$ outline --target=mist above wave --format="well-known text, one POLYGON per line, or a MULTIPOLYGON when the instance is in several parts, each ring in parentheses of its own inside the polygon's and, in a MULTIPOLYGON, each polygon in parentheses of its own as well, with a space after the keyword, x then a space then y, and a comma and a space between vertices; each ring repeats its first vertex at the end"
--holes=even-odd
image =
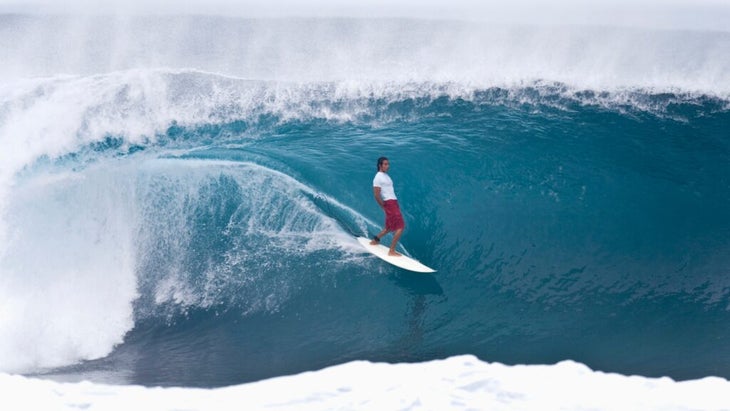
POLYGON ((0 17, 0 55, 4 63, 0 70, 0 77, 8 79, 61 74, 90 74, 141 68, 159 68, 194 69, 247 79, 306 82, 340 81, 351 82, 453 82, 480 87, 508 87, 536 81, 558 82, 581 89, 610 90, 625 88, 644 88, 660 91, 685 91, 727 96, 730 92, 730 32, 664 30, 593 26, 507 25, 479 22, 402 19, 320 18, 255 19, 189 16, 5 16, 0 17))

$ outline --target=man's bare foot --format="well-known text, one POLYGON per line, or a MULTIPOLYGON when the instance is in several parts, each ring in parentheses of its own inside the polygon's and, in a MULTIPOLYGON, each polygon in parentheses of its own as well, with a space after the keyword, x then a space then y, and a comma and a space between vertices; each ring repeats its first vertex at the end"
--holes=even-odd
POLYGON ((401 256, 403 255, 395 251, 389 251, 388 255, 390 256, 394 256, 396 257, 401 256))
POLYGON ((368 244, 372 245, 376 245, 379 244, 379 241, 374 240, 370 240, 372 241, 368 244))

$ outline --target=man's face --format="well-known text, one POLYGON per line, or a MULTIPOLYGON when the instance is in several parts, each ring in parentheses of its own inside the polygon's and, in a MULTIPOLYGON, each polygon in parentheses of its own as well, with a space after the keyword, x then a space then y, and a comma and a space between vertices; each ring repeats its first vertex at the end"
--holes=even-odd
POLYGON ((387 173, 389 168, 389 162, 390 161, 386 160, 382 162, 381 167, 381 171, 387 173))

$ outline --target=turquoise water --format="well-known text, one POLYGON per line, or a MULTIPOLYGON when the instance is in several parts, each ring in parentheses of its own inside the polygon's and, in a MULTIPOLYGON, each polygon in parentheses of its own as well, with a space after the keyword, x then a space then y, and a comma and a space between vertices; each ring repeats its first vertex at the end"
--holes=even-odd
MULTIPOLYGON (((707 93, 662 92, 639 88, 618 92, 539 81, 510 86, 457 88, 450 81, 394 82, 384 87, 342 93, 335 82, 290 83, 241 79, 205 72, 161 69, 41 80, 41 85, 6 87, 0 118, 5 143, 27 141, 3 194, 7 246, 3 262, 8 296, 58 319, 62 341, 91 343, 90 348, 43 351, 18 367, 26 373, 65 379, 81 378, 148 385, 222 386, 315 369, 356 359, 395 362, 421 361, 468 353, 490 362, 542 364, 571 359, 603 371, 684 379, 715 375, 730 378, 730 278, 730 151, 728 99, 707 93), (401 250, 439 271, 435 275, 409 274, 362 252, 352 236, 377 234, 384 219, 371 194, 376 158, 389 156, 392 177, 406 223, 401 250), (21 120, 44 117, 42 132, 15 133, 36 127, 21 120), (76 110, 64 97, 69 94, 94 103, 76 110), (22 283, 30 280, 40 292, 29 293, 22 283)), ((37 332, 6 327, 5 359, 37 332)))

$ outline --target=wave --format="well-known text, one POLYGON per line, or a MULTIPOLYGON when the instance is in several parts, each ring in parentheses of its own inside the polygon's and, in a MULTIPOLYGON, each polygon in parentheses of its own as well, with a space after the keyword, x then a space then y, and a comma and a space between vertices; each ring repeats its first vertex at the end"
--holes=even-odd
POLYGON ((299 278, 291 273, 302 273, 320 265, 324 255, 332 266, 360 261, 351 255, 357 248, 338 222, 323 211, 318 204, 337 209, 348 216, 353 226, 364 232, 369 222, 353 210, 282 173, 253 163, 188 159, 184 160, 162 159, 144 167, 136 197, 143 200, 143 221, 147 222, 138 235, 141 252, 138 269, 142 273, 140 290, 151 290, 136 301, 138 318, 159 317, 165 312, 158 307, 171 301, 170 319, 190 307, 207 309, 236 310, 244 314, 257 310, 275 311, 297 285, 299 278))
MULTIPOLYGON (((36 371, 106 356, 145 320, 157 327, 184 320, 189 311, 236 311, 238 320, 256 313, 294 312, 319 319, 302 293, 319 300, 369 264, 357 251, 349 231, 365 234, 375 228, 377 215, 355 205, 373 203, 360 186, 367 186, 373 158, 381 151, 403 148, 402 161, 413 166, 401 176, 409 182, 406 214, 419 241, 408 242, 423 256, 453 269, 442 276, 470 307, 458 307, 481 328, 438 335, 448 344, 486 353, 501 352, 482 313, 498 309, 482 301, 485 288, 492 298, 540 318, 555 307, 583 308, 589 299, 641 312, 651 319, 673 317, 652 305, 654 300, 677 304, 711 323, 725 319, 727 243, 727 140, 723 132, 729 105, 722 92, 698 92, 694 86, 665 92, 639 86, 583 88, 560 82, 524 79, 509 86, 484 85, 449 76, 414 82, 409 75, 394 79, 332 80, 254 80, 190 69, 134 69, 103 74, 78 74, 8 80, 0 86, 0 293, 4 315, 0 320, 0 360, 4 371, 36 371), (353 174, 366 177, 353 189, 353 174), (311 285, 318 274, 326 287, 311 285), (536 302, 549 310, 530 311, 536 302), (474 331, 485 344, 473 344, 474 331)), ((334 319, 333 335, 347 334, 355 317, 371 326, 368 314, 353 309, 355 316, 334 319)), ((540 334, 518 318, 500 326, 497 335, 540 334)), ((352 306, 367 306, 368 284, 348 284, 352 306)), ((620 328, 630 341, 643 341, 629 326, 602 331, 612 335, 620 328)), ((596 319, 617 315, 612 308, 590 306, 596 319)), ((407 280, 397 286, 418 297, 428 294, 407 280)), ((687 366, 691 376, 708 370, 694 363, 687 366)), ((679 342, 685 359, 698 353, 679 342)), ((350 351, 352 340, 337 358, 370 350, 350 351)), ((671 343, 663 355, 677 356, 671 343)), ((430 358, 433 354, 416 353, 414 359, 430 358)), ((413 326, 413 339, 424 333, 413 326)), ((696 336, 704 333, 685 324, 696 336)), ((381 301, 402 300, 380 295, 381 301)))

